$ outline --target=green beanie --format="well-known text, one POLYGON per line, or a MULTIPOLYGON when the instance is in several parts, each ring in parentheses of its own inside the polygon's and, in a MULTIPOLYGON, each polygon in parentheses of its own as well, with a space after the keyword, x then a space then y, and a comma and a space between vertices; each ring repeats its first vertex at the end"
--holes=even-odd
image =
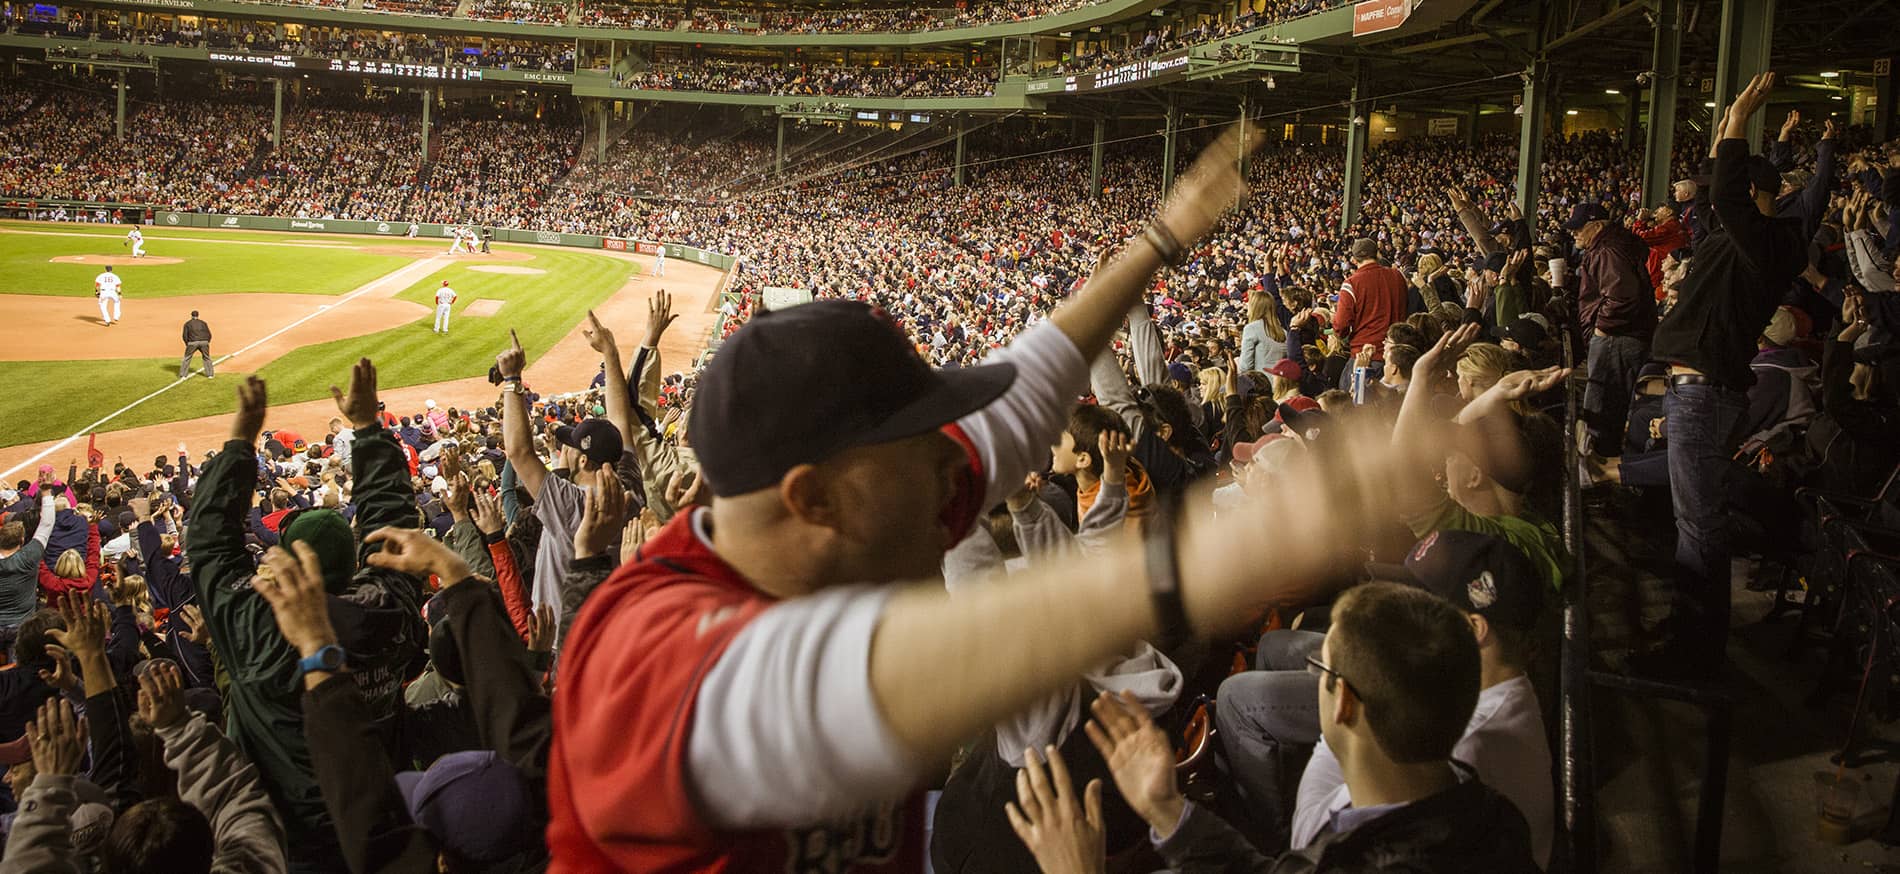
POLYGON ((317 554, 322 571, 326 591, 336 595, 344 591, 355 571, 355 540, 348 521, 335 510, 314 509, 300 513, 283 532, 280 538, 280 546, 289 551, 294 543, 305 543, 317 554))

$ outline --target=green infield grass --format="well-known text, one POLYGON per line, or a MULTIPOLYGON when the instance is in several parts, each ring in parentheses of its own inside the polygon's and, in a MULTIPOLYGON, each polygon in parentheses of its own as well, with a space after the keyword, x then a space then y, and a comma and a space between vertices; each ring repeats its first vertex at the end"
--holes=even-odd
MULTIPOLYGON (((429 312, 413 322, 366 335, 303 347, 265 365, 258 373, 268 381, 272 405, 324 399, 331 384, 344 384, 353 361, 366 355, 377 363, 380 385, 391 388, 483 376, 515 328, 532 361, 573 330, 591 308, 608 299, 640 269, 632 262, 583 251, 536 247, 509 247, 534 253, 532 262, 512 262, 547 272, 535 276, 472 272, 473 262, 446 266, 397 295, 425 306, 429 312), (459 292, 449 336, 433 334, 433 293, 444 278, 459 292), (466 306, 483 298, 503 301, 495 316, 466 317, 466 306)), ((12 385, 23 389, 0 394, 0 446, 63 438, 176 379, 176 357, 159 359, 0 362, 12 385)), ((113 430, 234 412, 236 382, 224 374, 250 371, 241 357, 221 366, 219 380, 192 379, 108 422, 101 430, 113 430)), ((307 288, 329 282, 346 291, 407 264, 413 259, 299 248, 299 275, 307 288), (343 266, 363 257, 380 258, 379 267, 351 280, 336 279, 343 266)), ((230 275, 218 277, 231 291, 287 291, 275 279, 281 254, 251 246, 196 245, 207 247, 206 257, 228 257, 230 275)), ((21 236, 0 234, 0 248, 16 242, 21 236)), ((140 295, 132 277, 127 277, 128 298, 140 295)), ((237 350, 213 347, 219 356, 237 350)), ((185 270, 188 265, 152 269, 185 270)), ((83 290, 90 293, 90 271, 83 290)))

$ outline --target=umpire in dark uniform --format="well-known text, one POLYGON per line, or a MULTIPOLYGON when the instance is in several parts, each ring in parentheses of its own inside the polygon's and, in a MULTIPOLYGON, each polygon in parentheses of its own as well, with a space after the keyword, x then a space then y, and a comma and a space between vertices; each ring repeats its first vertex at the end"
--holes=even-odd
POLYGON ((198 354, 203 358, 204 374, 208 379, 214 377, 214 365, 209 350, 212 335, 207 323, 199 318, 199 311, 193 310, 189 320, 184 323, 182 332, 185 348, 178 374, 178 379, 183 379, 188 375, 190 362, 194 353, 198 354))

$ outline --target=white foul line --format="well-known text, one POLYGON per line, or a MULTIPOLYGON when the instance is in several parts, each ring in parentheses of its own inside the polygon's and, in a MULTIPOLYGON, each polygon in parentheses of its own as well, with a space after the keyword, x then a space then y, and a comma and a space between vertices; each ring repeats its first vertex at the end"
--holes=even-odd
MULTIPOLYGON (((405 266, 378 278, 344 295, 333 304, 321 305, 314 311, 290 323, 236 351, 217 358, 212 362, 214 367, 255 348, 318 316, 329 312, 364 294, 384 288, 390 282, 400 282, 405 286, 453 261, 445 256, 437 255, 405 266)), ((57 442, 0 474, 1 480, 35 464, 82 437, 94 432, 102 425, 186 382, 192 377, 188 374, 101 418, 85 428, 57 442)))

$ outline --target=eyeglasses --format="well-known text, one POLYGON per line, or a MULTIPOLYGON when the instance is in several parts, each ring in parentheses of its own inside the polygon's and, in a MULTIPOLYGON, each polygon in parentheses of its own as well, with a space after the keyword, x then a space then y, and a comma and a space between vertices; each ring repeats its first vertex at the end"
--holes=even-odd
MULTIPOLYGON (((1318 677, 1324 677, 1329 676, 1335 679, 1340 683, 1352 688, 1351 682, 1337 671, 1310 655, 1305 658, 1307 665, 1307 672, 1318 677)), ((1355 687, 1354 694, 1358 696, 1358 691, 1355 687)))

